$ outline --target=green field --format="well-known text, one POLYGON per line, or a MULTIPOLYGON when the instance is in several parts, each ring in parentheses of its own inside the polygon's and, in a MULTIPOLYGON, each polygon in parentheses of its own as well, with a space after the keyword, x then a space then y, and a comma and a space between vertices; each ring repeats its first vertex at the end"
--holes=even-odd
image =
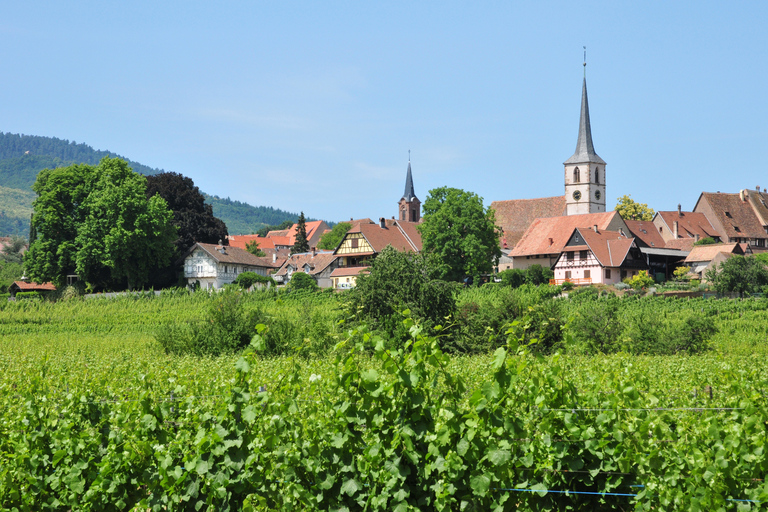
MULTIPOLYGON (((344 318, 343 301, 331 295, 256 293, 244 299, 247 311, 258 311, 267 327, 287 334, 279 356, 229 354, 217 357, 168 355, 153 336, 165 326, 205 319, 217 297, 186 293, 50 302, 32 300, 0 304, 0 507, 5 510, 237 510, 244 508, 285 510, 537 510, 550 509, 757 510, 767 501, 768 381, 768 300, 641 300, 626 303, 630 315, 671 316, 682 310, 712 317, 717 328, 709 349, 698 355, 569 354, 567 343, 554 355, 539 355, 518 326, 500 335, 506 340, 485 353, 447 356, 439 350, 441 332, 420 334, 414 326, 412 343, 403 349, 344 318)), ((480 304, 481 312, 499 300, 499 291, 463 290, 458 304, 480 304)), ((564 303, 564 316, 573 317, 575 309, 564 303)))

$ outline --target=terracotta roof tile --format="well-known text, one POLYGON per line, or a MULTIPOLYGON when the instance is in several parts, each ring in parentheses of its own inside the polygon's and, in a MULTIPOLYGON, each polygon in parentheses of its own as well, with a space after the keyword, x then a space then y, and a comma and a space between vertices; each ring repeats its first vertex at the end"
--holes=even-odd
POLYGON ((575 228, 586 228, 597 225, 599 230, 604 230, 611 226, 619 223, 620 217, 616 211, 597 213, 535 219, 513 250, 509 253, 511 257, 548 254, 559 254, 569 239, 575 228))
POLYGON ((32 291, 55 291, 56 287, 50 282, 47 282, 40 284, 34 282, 22 281, 13 281, 12 286, 16 286, 19 290, 23 292, 32 291))
POLYGON ((330 275, 330 277, 338 277, 355 276, 361 273, 367 273, 370 271, 368 267, 337 267, 330 275))
POLYGON ((681 238, 667 241, 664 248, 669 249, 675 249, 680 250, 686 252, 690 252, 694 246, 695 242, 695 238, 681 238))
MULTIPOLYGON (((578 230, 587 245, 603 267, 617 267, 621 266, 634 242, 634 238, 629 238, 616 231, 605 231, 599 230, 596 234, 592 229, 586 228, 575 228, 574 231, 578 230)), ((568 246, 564 250, 578 250, 581 248, 568 246)))
POLYGON ((350 229, 349 233, 362 233, 365 238, 376 253, 380 253, 389 244, 398 251, 409 252, 420 252, 422 245, 420 232, 416 229, 417 223, 401 223, 397 221, 389 219, 385 219, 385 226, 383 229, 379 223, 374 224, 360 223, 355 225, 350 229))
POLYGON ((749 200, 742 200, 739 194, 719 193, 711 193, 703 192, 699 200, 708 202, 718 221, 725 231, 724 235, 730 238, 764 238, 768 237, 749 200))
POLYGON ((271 237, 262 237, 258 235, 235 235, 226 237, 230 246, 237 247, 245 250, 248 243, 255 241, 258 243, 259 248, 263 250, 268 249, 275 249, 275 240, 271 237))
POLYGON ((732 243, 730 244, 712 244, 695 246, 686 258, 684 263, 704 262, 713 260, 717 254, 721 253, 732 254, 743 254, 743 251, 738 243, 732 243))
POLYGON ((674 233, 674 222, 678 221, 678 236, 682 238, 695 238, 698 234, 700 238, 713 237, 719 237, 720 235, 715 229, 705 215, 699 212, 680 212, 676 211, 660 211, 655 214, 660 216, 668 228, 670 233, 674 233))
POLYGON ((310 264, 310 275, 314 275, 320 273, 338 258, 330 251, 318 251, 314 254, 310 252, 306 253, 298 253, 290 256, 278 270, 275 275, 280 276, 285 275, 289 266, 293 267, 298 271, 303 271, 305 265, 310 264))
POLYGON ((213 244, 197 243, 188 251, 188 255, 198 248, 202 249, 220 263, 226 263, 239 264, 264 267, 269 268, 277 268, 280 266, 279 262, 273 262, 272 258, 264 257, 257 257, 245 250, 237 247, 221 246, 213 244))
POLYGON ((542 198, 495 201, 489 206, 495 211, 496 223, 503 230, 502 239, 502 248, 513 248, 520 240, 525 232, 536 218, 558 217, 565 215, 566 205, 564 196, 542 198))
POLYGON ((638 245, 655 248, 665 248, 665 243, 652 221, 646 221, 626 220, 624 221, 632 235, 637 239, 638 245))

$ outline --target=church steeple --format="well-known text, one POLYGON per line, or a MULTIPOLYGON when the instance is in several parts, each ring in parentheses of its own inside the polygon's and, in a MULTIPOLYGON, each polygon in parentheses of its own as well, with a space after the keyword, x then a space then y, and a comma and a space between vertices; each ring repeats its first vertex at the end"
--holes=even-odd
POLYGON ((606 177, 605 170, 606 162, 595 153, 592 137, 587 93, 586 76, 583 81, 579 130, 576 149, 573 155, 564 162, 565 170, 565 191, 566 211, 567 215, 605 212, 605 189, 606 177))
POLYGON ((409 157, 404 193, 398 204, 399 204, 399 213, 398 217, 400 221, 417 222, 420 220, 420 200, 416 197, 414 189, 410 159, 409 157))
POLYGON ((596 153, 594 149, 591 131, 587 91, 586 78, 584 78, 583 82, 579 130, 576 149, 573 155, 564 164, 575 163, 584 163, 586 162, 597 163, 605 165, 605 163, 596 153))

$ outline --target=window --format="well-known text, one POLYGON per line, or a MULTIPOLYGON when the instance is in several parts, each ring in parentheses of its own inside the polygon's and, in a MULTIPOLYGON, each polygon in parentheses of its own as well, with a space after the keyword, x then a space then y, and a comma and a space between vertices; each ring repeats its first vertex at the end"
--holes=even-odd
POLYGON ((573 172, 573 182, 575 183, 579 183, 580 181, 580 171, 578 167, 576 167, 573 172))
POLYGON ((606 268, 604 272, 605 277, 606 279, 610 279, 611 277, 611 269, 607 268, 606 268))
POLYGON ((352 238, 351 241, 351 248, 358 248, 358 239, 356 238, 352 238))
POLYGON ((225 265, 224 268, 224 273, 228 273, 228 266, 225 265))
POLYGON ((587 269, 588 270, 584 270, 584 278, 586 279, 591 278, 591 271, 587 269))
POLYGON ((571 273, 572 275, 571 271, 566 271, 565 274, 565 279, 571 279, 571 273))
POLYGON ((573 261, 574 259, 574 252, 572 251, 568 251, 566 256, 568 261, 573 261))
POLYGON ((580 252, 580 259, 582 260, 586 260, 588 256, 587 255, 588 251, 584 250, 583 250, 581 251, 580 252))
POLYGON ((663 228, 661 227, 657 228, 659 229, 659 233, 662 234, 663 232, 663 228))
POLYGON ((595 183, 598 184, 600 183, 599 178, 599 168, 596 167, 595 170, 595 183))

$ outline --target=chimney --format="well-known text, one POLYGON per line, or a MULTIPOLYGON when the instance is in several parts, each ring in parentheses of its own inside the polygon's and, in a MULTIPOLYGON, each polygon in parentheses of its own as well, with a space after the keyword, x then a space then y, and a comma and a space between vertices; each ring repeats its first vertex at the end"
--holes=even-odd
POLYGON ((673 224, 673 235, 676 240, 678 237, 678 232, 679 226, 678 221, 674 221, 673 224))
POLYGON ((387 228, 386 227, 386 221, 384 217, 381 217, 380 220, 380 227, 383 229, 387 228))
POLYGON ((316 247, 311 247, 311 252, 313 257, 317 255, 316 254, 317 252, 316 247))
POLYGON ((272 262, 275 263, 276 261, 276 253, 275 251, 272 255, 272 262))
POLYGON ((699 234, 695 234, 695 240, 697 243, 700 239, 700 235, 699 234))
POLYGON ((760 191, 760 186, 756 186, 756 189, 759 193, 760 191))
POLYGON ((553 246, 554 240, 551 236, 549 239, 549 243, 551 246, 552 244, 553 246))
POLYGON ((678 215, 681 216, 682 216, 681 205, 682 204, 678 204, 678 215))
POLYGON ((595 233, 599 233, 597 224, 593 225, 593 230, 595 233))

